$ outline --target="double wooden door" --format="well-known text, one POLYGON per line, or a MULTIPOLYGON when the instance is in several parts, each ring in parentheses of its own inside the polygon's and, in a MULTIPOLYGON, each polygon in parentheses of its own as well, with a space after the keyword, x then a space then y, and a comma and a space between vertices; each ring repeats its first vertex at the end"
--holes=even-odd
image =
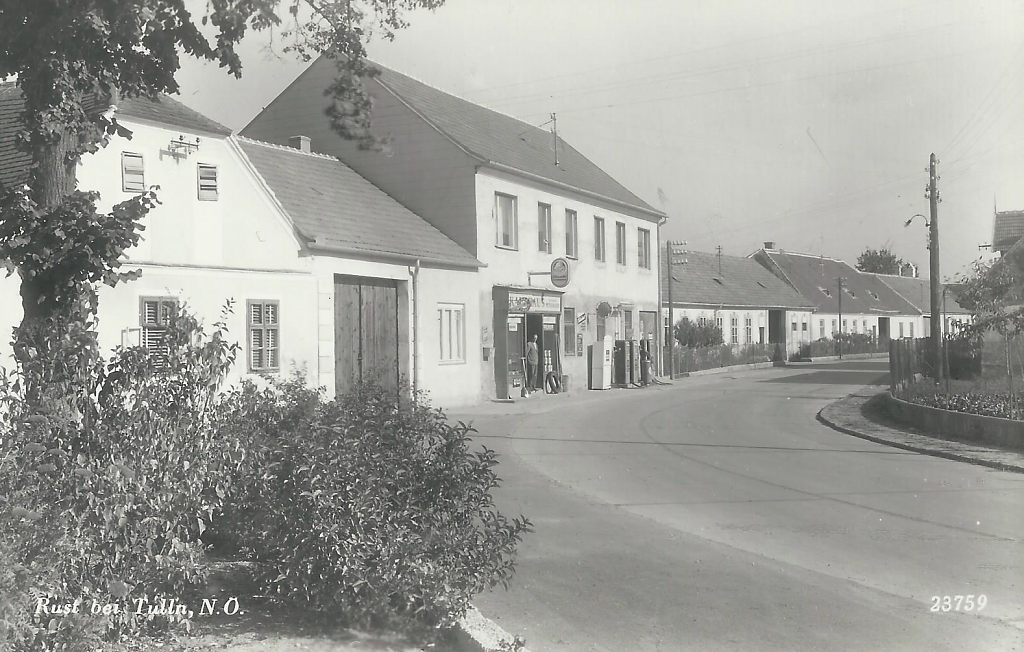
POLYGON ((335 276, 335 388, 338 395, 345 393, 357 382, 374 382, 387 389, 398 392, 401 378, 399 318, 399 301, 397 284, 394 280, 363 277, 335 276))

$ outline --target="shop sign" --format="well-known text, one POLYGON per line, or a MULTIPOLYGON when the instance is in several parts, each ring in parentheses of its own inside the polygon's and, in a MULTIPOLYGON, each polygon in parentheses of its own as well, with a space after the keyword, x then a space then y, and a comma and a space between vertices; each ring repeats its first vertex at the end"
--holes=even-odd
POLYGON ((555 287, 562 288, 568 285, 569 281, 569 266, 568 261, 564 258, 557 258, 551 262, 550 271, 550 276, 551 282, 555 287))
POLYGON ((546 295, 509 292, 509 312, 552 313, 560 313, 561 309, 561 304, 560 297, 556 295, 546 295))

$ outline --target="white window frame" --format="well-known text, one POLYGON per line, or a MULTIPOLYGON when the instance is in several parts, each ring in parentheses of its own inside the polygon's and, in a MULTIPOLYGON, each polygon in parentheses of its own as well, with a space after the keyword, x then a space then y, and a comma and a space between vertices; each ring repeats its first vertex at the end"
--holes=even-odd
POLYGON ((121 157, 122 185, 122 191, 129 193, 140 193, 145 191, 145 173, 144 158, 142 154, 130 152, 122 152, 121 157), (129 175, 138 174, 138 180, 129 180, 129 175))
POLYGON ((730 344, 739 344, 738 329, 738 318, 735 314, 730 317, 730 344))
POLYGON ((753 331, 752 330, 752 318, 749 313, 745 315, 744 321, 745 335, 745 340, 747 344, 751 344, 753 331))
POLYGON ((219 173, 218 166, 211 164, 197 163, 197 198, 201 201, 218 201, 219 197, 219 173), (212 171, 212 178, 208 173, 204 182, 204 171, 208 172, 212 171))
POLYGON ((595 261, 602 262, 606 262, 605 220, 604 218, 596 216, 594 218, 595 245, 594 249, 595 261))
POLYGON ((624 222, 616 221, 616 264, 624 267, 627 263, 626 228, 626 224, 624 222))
POLYGON ((438 322, 439 364, 445 365, 462 364, 466 363, 465 346, 465 304, 447 303, 437 303, 438 322))
POLYGON ((139 345, 157 356, 157 366, 166 366, 168 351, 166 345, 161 344, 172 314, 178 310, 180 304, 177 297, 167 296, 141 296, 140 301, 140 311, 139 322, 141 331, 139 345), (150 319, 146 304, 155 304, 154 319, 150 319))
POLYGON ((543 202, 538 202, 538 250, 543 253, 552 253, 552 216, 551 205, 543 202))
POLYGON ((518 200, 516 196, 495 191, 496 242, 496 247, 504 249, 514 250, 518 250, 518 200), (504 244, 504 222, 501 207, 501 198, 506 198, 511 200, 512 213, 511 224, 511 232, 508 239, 511 244, 504 244))
POLYGON ((247 330, 247 367, 249 372, 256 373, 272 373, 280 371, 281 352, 280 330, 280 306, 278 300, 247 300, 246 312, 247 330), (254 355, 258 349, 260 353, 260 364, 254 364, 254 355), (272 321, 267 318, 269 306, 273 306, 272 315, 272 321), (259 346, 256 346, 254 334, 259 331, 259 346), (255 319, 254 308, 259 306, 259 319, 255 319))
POLYGON ((565 216, 566 244, 566 258, 577 259, 579 254, 578 229, 578 212, 572 209, 565 209, 565 216))
POLYGON ((651 269, 651 250, 650 229, 638 228, 638 266, 643 269, 651 269))

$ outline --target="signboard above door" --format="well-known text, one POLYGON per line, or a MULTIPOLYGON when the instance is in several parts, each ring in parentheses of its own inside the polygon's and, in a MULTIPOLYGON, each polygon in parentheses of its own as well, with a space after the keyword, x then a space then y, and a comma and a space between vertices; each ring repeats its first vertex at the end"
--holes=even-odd
POLYGON ((550 276, 551 282, 555 287, 562 288, 568 286, 570 275, 568 261, 564 258, 557 258, 552 261, 550 268, 550 276))
POLYGON ((560 297, 556 295, 546 294, 537 294, 517 292, 509 292, 509 312, 550 313, 558 314, 561 310, 561 304, 560 297))

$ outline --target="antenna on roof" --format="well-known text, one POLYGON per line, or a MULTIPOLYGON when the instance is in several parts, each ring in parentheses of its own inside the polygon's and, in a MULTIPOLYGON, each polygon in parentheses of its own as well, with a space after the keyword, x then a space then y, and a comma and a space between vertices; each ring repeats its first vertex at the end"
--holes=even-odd
POLYGON ((554 156, 555 158, 554 163, 556 166, 559 164, 558 157, 558 145, 557 122, 557 116, 555 112, 551 112, 552 131, 554 143, 554 156))
POLYGON ((722 246, 718 244, 717 248, 718 268, 720 278, 722 275, 722 269, 721 265, 722 263, 722 246))

